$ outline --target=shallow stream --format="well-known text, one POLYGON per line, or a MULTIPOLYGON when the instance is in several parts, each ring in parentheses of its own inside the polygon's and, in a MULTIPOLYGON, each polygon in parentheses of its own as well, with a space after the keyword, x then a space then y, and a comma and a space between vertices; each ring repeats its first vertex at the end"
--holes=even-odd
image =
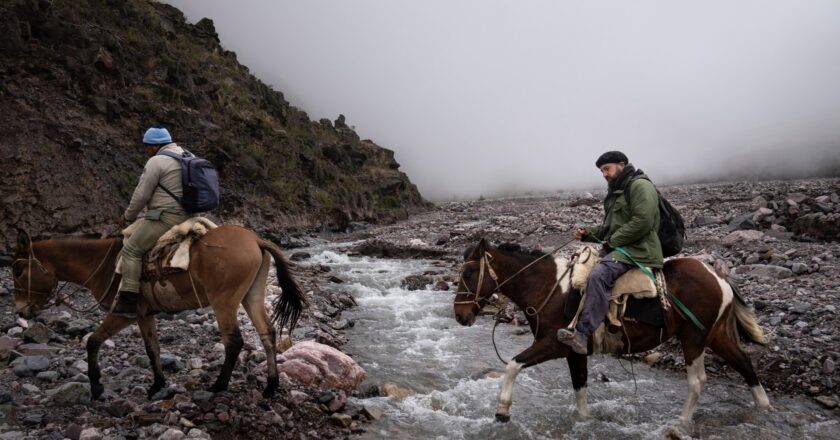
MULTIPOLYGON (((589 401, 591 417, 583 420, 577 416, 568 368, 564 360, 551 361, 523 371, 516 380, 510 423, 497 423, 494 418, 496 400, 501 381, 498 375, 504 368, 493 351, 490 336, 493 320, 482 316, 473 327, 463 327, 455 321, 452 310, 452 293, 427 290, 409 291, 399 287, 405 276, 436 269, 430 261, 380 259, 348 256, 335 252, 336 245, 307 250, 314 256, 308 262, 330 266, 332 273, 347 282, 342 286, 354 296, 359 306, 344 313, 344 317, 354 319, 356 325, 345 333, 350 342, 343 347, 368 373, 367 384, 393 383, 414 393, 403 399, 382 397, 360 401, 383 410, 384 418, 367 426, 368 432, 360 438, 429 439, 514 439, 602 438, 625 439, 663 438, 673 431, 687 393, 685 375, 654 369, 639 363, 630 363, 599 355, 589 359, 589 401)), ((808 400, 769 395, 776 411, 768 414, 754 409, 751 394, 745 383, 710 376, 705 387, 689 435, 694 438, 737 439, 753 438, 772 439, 793 438, 840 439, 840 421, 808 400)), ((525 327, 502 326, 497 331, 497 343, 503 356, 510 357, 528 347, 533 339, 525 327)))

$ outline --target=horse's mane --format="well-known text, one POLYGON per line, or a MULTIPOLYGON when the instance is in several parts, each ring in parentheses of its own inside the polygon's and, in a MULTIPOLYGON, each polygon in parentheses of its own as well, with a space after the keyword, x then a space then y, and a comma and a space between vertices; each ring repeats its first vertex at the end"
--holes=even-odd
MULTIPOLYGON (((546 256, 546 253, 538 249, 532 249, 526 248, 517 243, 511 243, 511 242, 499 244, 496 248, 501 251, 512 252, 522 256, 537 258, 546 256)), ((465 250, 463 257, 466 261, 475 249, 475 245, 471 245, 465 250)))
POLYGON ((515 243, 502 243, 496 248, 502 251, 514 252, 525 256, 534 257, 543 257, 548 254, 539 249, 531 249, 523 247, 521 244, 515 243))
MULTIPOLYGON (((103 238, 101 235, 96 233, 83 233, 85 234, 73 235, 47 236, 40 236, 31 238, 33 242, 46 241, 71 242, 76 242, 83 243, 97 241, 103 238)), ((121 239, 123 236, 109 236, 104 239, 121 239)))

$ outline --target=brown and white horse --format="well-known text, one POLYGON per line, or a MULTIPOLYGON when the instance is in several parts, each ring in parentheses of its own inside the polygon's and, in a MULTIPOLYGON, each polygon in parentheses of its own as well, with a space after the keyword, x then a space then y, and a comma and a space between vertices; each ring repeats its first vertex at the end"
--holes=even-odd
MULTIPOLYGON (((130 319, 108 314, 87 341, 88 376, 94 398, 99 397, 105 389, 100 381, 98 354, 101 344, 135 321, 139 326, 154 375, 154 381, 147 394, 151 397, 165 385, 161 364, 155 317, 156 312, 174 313, 210 305, 214 310, 225 349, 225 358, 220 374, 211 391, 226 390, 239 354, 244 344, 237 320, 238 306, 242 304, 258 333, 268 360, 268 381, 263 393, 267 398, 274 393, 279 383, 275 359, 275 325, 279 320, 281 330, 287 324, 292 328, 308 301, 291 275, 280 250, 275 244, 259 238, 253 231, 234 226, 221 226, 209 231, 191 246, 189 270, 172 274, 154 283, 153 291, 160 293, 157 298, 150 293, 151 283, 144 283, 143 293, 138 300, 138 319, 130 319), (268 315, 264 304, 266 283, 272 257, 276 262, 278 283, 283 291, 273 306, 272 317, 268 315)), ((122 246, 122 238, 98 239, 70 238, 34 241, 22 230, 18 235, 13 271, 16 311, 29 318, 48 305, 59 281, 68 281, 90 289, 97 303, 108 306, 113 302, 119 280, 114 278, 115 265, 122 246)))
MULTIPOLYGON (((498 399, 496 418, 500 421, 509 421, 514 381, 521 369, 559 358, 567 359, 575 394, 577 409, 581 416, 588 416, 586 393, 588 355, 579 355, 556 339, 556 332, 570 323, 564 311, 571 288, 566 259, 542 257, 522 252, 491 247, 483 238, 478 245, 467 250, 460 275, 459 290, 455 297, 454 311, 457 322, 466 326, 472 325, 481 308, 496 291, 502 293, 524 310, 538 311, 527 320, 534 335, 534 344, 513 358, 507 365, 498 399)), ((751 389, 756 406, 763 409, 773 409, 754 371, 750 360, 740 345, 739 333, 756 343, 764 344, 765 340, 752 311, 735 295, 733 285, 703 262, 690 258, 676 258, 666 262, 663 270, 669 290, 693 312, 706 329, 701 330, 676 312, 673 306, 665 311, 665 330, 647 324, 627 321, 620 337, 624 347, 623 353, 637 353, 647 351, 674 337, 678 339, 683 349, 688 376, 688 396, 681 415, 682 422, 690 422, 705 381, 704 350, 709 347, 742 375, 751 389)), ((590 337, 589 354, 593 353, 593 343, 590 337)))

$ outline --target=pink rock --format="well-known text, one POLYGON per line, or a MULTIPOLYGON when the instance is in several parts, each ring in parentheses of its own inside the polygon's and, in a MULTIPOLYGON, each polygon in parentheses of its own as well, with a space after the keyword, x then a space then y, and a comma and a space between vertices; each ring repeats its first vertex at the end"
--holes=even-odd
POLYGON ((278 357, 278 371, 303 384, 325 389, 338 389, 350 392, 362 381, 366 378, 366 372, 350 357, 336 349, 313 341, 304 341, 294 345, 278 357))

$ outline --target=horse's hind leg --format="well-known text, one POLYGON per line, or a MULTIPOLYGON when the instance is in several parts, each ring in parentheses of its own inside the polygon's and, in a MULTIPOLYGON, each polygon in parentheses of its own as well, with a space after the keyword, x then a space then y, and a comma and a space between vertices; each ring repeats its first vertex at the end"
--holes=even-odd
POLYGON ((262 396, 267 398, 272 396, 279 385, 275 351, 276 333, 269 320, 264 301, 267 276, 271 261, 271 255, 267 252, 263 252, 263 263, 257 277, 245 296, 242 303, 252 322, 259 336, 265 351, 268 370, 268 381, 262 396))
POLYGON ((95 400, 104 392, 104 388, 100 381, 101 375, 98 363, 98 356, 100 347, 106 340, 120 332, 124 328, 131 324, 134 320, 110 314, 108 314, 103 321, 97 328, 88 338, 86 345, 88 368, 88 375, 90 383, 92 396, 95 400))
POLYGON ((157 333, 155 316, 151 315, 139 317, 138 324, 144 343, 147 355, 149 357, 150 363, 154 376, 154 382, 147 392, 148 397, 150 398, 165 386, 165 379, 163 375, 160 359, 160 348, 157 333))
POLYGON ((220 374, 215 383, 211 386, 210 391, 215 392, 223 391, 227 389, 233 370, 244 343, 238 324, 237 317, 237 308, 235 304, 225 304, 224 307, 219 307, 215 304, 213 305, 225 349, 225 357, 220 374))
POLYGON ((730 339, 728 335, 724 333, 711 342, 710 347, 714 352, 720 356, 732 367, 742 375, 751 389, 755 404, 758 408, 769 410, 773 409, 763 387, 760 383, 754 370, 750 359, 738 344, 730 339))

